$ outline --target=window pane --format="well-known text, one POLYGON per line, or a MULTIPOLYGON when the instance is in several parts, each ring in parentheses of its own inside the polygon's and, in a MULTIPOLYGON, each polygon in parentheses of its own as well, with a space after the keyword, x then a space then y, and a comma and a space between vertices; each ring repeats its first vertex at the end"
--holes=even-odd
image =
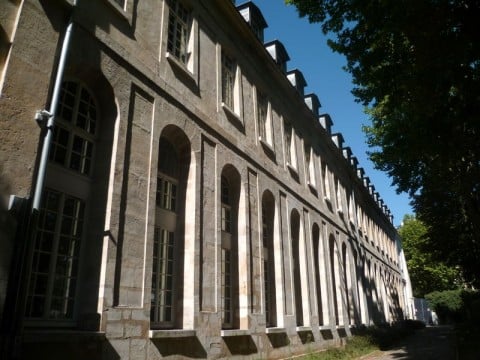
POLYGON ((236 68, 235 64, 231 58, 222 52, 222 59, 221 57, 222 65, 222 99, 223 103, 233 110, 235 105, 234 102, 234 98, 235 76, 236 68))
POLYGON ((191 16, 190 11, 185 8, 179 1, 173 0, 168 1, 169 9, 169 16, 168 37, 167 46, 168 52, 175 56, 179 60, 186 65, 189 57, 188 50, 188 41, 190 34, 190 28, 191 16))
POLYGON ((173 303, 175 276, 175 268, 174 264, 175 244, 174 233, 157 227, 154 234, 154 249, 152 277, 151 320, 156 323, 169 322, 173 320, 173 303))
POLYGON ((267 130, 268 102, 266 97, 262 93, 257 91, 257 101, 258 121, 259 135, 264 141, 268 141, 267 136, 267 130))
POLYGON ((30 277, 31 284, 28 295, 26 313, 26 317, 43 318, 72 318, 73 314, 79 251, 79 246, 81 233, 79 224, 83 224, 84 203, 80 200, 59 192, 47 189, 44 196, 44 201, 42 205, 40 219, 37 230, 36 242, 34 246, 33 262, 30 277))

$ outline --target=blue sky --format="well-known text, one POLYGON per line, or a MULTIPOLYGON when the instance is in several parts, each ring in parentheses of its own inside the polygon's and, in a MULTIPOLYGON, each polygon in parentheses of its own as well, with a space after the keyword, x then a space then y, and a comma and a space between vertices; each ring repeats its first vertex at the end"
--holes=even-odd
POLYGON ((391 181, 387 174, 374 169, 366 153, 369 149, 365 141, 365 134, 361 131, 362 126, 369 123, 368 117, 363 111, 363 106, 355 102, 351 91, 352 87, 351 76, 341 68, 346 62, 343 56, 333 52, 328 46, 319 24, 310 24, 306 18, 302 19, 298 17, 295 7, 285 5, 283 0, 253 0, 260 9, 269 27, 265 31, 265 42, 277 39, 283 43, 291 59, 287 65, 288 70, 298 68, 303 74, 308 84, 304 93, 315 93, 319 98, 322 106, 321 113, 329 113, 334 123, 332 133, 338 132, 342 133, 345 140, 345 146, 350 146, 354 155, 359 159, 359 166, 364 168, 367 175, 394 216, 394 226, 399 226, 405 214, 413 214, 407 194, 396 194, 395 188, 391 186, 391 181))

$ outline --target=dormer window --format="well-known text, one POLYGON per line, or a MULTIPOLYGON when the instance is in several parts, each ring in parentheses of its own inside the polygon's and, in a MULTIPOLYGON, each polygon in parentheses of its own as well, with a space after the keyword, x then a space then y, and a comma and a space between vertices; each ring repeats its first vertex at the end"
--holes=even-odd
POLYGON ((268 26, 259 8, 254 4, 250 1, 241 5, 237 6, 237 9, 241 15, 249 25, 253 32, 259 40, 263 43, 264 35, 264 29, 268 26))
POLYGON ((317 95, 312 93, 313 94, 306 95, 304 98, 305 103, 310 110, 316 118, 319 116, 319 109, 321 105, 317 95))
POLYGON ((319 121, 322 126, 326 131, 329 134, 331 134, 331 128, 333 124, 333 122, 329 114, 323 114, 319 116, 319 121))
POLYGON ((343 137, 341 133, 336 133, 331 136, 332 140, 337 147, 338 149, 342 149, 342 148, 344 141, 343 137))
POLYGON ((271 56, 274 61, 280 68, 284 74, 286 71, 286 65, 287 63, 290 59, 288 53, 287 53, 285 48, 281 42, 277 40, 276 40, 269 42, 264 45, 266 50, 271 56))
POLYGON ((306 87, 307 83, 301 71, 297 69, 295 69, 288 72, 287 73, 287 78, 295 89, 296 89, 303 98, 304 95, 304 88, 306 87))

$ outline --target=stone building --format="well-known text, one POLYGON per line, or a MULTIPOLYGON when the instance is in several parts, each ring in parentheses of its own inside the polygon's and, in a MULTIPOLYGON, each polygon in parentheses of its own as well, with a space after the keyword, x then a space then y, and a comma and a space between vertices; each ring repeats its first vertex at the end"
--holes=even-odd
POLYGON ((388 210, 339 134, 332 134, 330 116, 320 113, 320 102, 316 94, 304 94, 306 82, 300 70, 287 70, 288 53, 280 41, 263 42, 263 31, 267 24, 259 9, 251 2, 239 5, 223 0, 1 0, 0 7, 0 177, 2 196, 0 219, 0 305, 2 358, 47 359, 154 359, 166 357, 223 358, 279 358, 339 344, 358 326, 397 321, 406 315, 406 268, 401 266, 399 240, 388 210))

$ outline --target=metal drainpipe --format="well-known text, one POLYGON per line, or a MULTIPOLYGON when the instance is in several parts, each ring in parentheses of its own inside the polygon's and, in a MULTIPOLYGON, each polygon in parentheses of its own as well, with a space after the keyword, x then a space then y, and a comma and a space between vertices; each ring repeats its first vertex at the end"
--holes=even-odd
POLYGON ((70 45, 73 26, 73 12, 77 4, 77 0, 73 0, 72 13, 66 29, 57 71, 50 107, 50 111, 43 110, 37 112, 35 119, 42 122, 47 120, 46 128, 47 132, 44 138, 39 167, 37 175, 29 218, 24 221, 26 225, 25 232, 22 237, 24 241, 20 242, 15 258, 17 259, 13 276, 16 281, 12 284, 12 288, 9 292, 8 297, 13 298, 9 313, 4 315, 9 317, 7 326, 9 331, 5 339, 0 345, 0 359, 4 354, 8 358, 16 358, 20 357, 22 343, 24 315, 28 287, 29 269, 32 264, 34 236, 46 174, 48 160, 48 156, 52 141, 56 114, 60 97, 61 86, 63 79, 63 75, 70 45))
MULTIPOLYGON (((44 116, 48 117, 46 128, 47 131, 44 140, 42 148, 40 162, 37 176, 32 205, 32 212, 39 210, 44 186, 44 179, 45 181, 49 153, 53 137, 53 133, 60 96, 61 87, 67 58, 70 45, 73 26, 73 13, 66 28, 65 36, 62 44, 62 48, 57 71, 52 98, 49 111, 40 111, 40 117, 44 116)), ((72 12, 76 5, 77 0, 74 0, 73 5, 72 12)))

